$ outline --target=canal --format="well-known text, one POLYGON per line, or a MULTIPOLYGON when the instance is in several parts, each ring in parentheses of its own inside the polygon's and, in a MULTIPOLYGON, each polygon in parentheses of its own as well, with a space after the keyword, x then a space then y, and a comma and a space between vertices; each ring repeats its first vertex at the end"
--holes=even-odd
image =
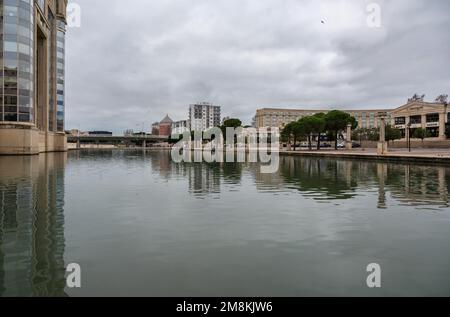
POLYGON ((313 295, 339 296, 343 295, 378 296, 450 295, 450 167, 297 157, 280 157, 280 169, 274 174, 261 174, 258 163, 173 163, 169 152, 134 150, 87 150, 61 154, 15 157, 0 157, 0 296, 306 296, 313 295), (78 263, 81 268, 81 289, 66 288, 65 269, 69 263, 78 263), (377 263, 382 269, 382 288, 372 289, 367 287, 367 265, 377 263))

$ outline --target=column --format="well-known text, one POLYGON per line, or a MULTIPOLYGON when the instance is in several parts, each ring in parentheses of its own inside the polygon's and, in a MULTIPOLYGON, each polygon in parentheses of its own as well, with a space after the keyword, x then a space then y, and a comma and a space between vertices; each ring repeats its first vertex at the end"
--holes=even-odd
POLYGON ((378 197, 378 201, 377 208, 380 209, 386 209, 386 198, 385 183, 387 172, 387 165, 385 164, 381 163, 377 164, 377 173, 379 185, 378 197))
POLYGON ((386 119, 384 115, 381 115, 380 137, 380 139, 377 148, 377 154, 380 155, 385 155, 387 152, 387 145, 385 135, 385 131, 386 125, 385 121, 386 119))
POLYGON ((348 124, 347 126, 346 143, 346 149, 348 150, 352 150, 352 145, 353 147, 352 140, 352 128, 351 124, 348 124))
POLYGON ((425 129, 427 128, 426 124, 427 122, 427 118, 425 114, 423 114, 421 120, 422 128, 425 129))
POLYGON ((439 137, 440 139, 445 140, 446 138, 445 132, 446 128, 445 119, 446 114, 443 112, 444 113, 439 113, 439 137))

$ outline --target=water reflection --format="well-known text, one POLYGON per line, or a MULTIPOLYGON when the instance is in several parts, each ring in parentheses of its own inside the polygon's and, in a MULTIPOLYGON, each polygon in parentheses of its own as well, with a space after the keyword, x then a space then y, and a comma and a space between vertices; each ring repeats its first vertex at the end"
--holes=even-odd
POLYGON ((297 192, 303 196, 321 202, 333 202, 351 199, 368 192, 375 192, 378 196, 377 208, 386 210, 389 206, 389 200, 393 199, 395 203, 427 209, 449 208, 450 176, 450 168, 445 166, 427 166, 411 164, 402 164, 303 157, 280 157, 280 170, 274 174, 261 174, 259 164, 249 163, 188 163, 176 164, 171 161, 170 152, 160 152, 150 156, 152 164, 152 169, 168 179, 173 178, 188 178, 189 192, 199 198, 220 194, 223 184, 234 185, 226 188, 228 191, 239 190, 244 173, 249 173, 253 178, 254 184, 259 191, 272 193, 277 192, 297 192))
POLYGON ((383 209, 388 208, 388 199, 392 198, 401 204, 432 209, 436 207, 449 208, 450 174, 450 168, 443 166, 425 166, 410 164, 406 165, 400 164, 359 161, 326 159, 322 158, 282 157, 279 173, 282 177, 275 177, 256 173, 257 183, 283 183, 283 187, 298 190, 303 196, 312 198, 318 201, 325 201, 348 200, 367 192, 373 191, 378 193, 378 208, 383 209))
MULTIPOLYGON (((66 290, 71 295, 202 295, 277 295, 319 294, 355 277, 355 284, 349 285, 359 292, 365 290, 353 272, 374 261, 394 261, 391 279, 410 281, 413 274, 402 274, 401 270, 414 264, 418 276, 414 290, 420 294, 427 293, 420 285, 426 285, 448 295, 448 282, 439 280, 448 273, 448 213, 420 212, 418 217, 411 217, 409 210, 449 210, 450 168, 445 166, 428 166, 298 157, 280 157, 280 170, 274 174, 262 174, 257 163, 173 163, 168 151, 93 151, 70 152, 67 168, 66 155, 53 154, 30 157, 0 157, 0 296, 65 296, 64 257, 80 263, 88 276, 81 290, 66 290), (344 268, 349 267, 348 274, 331 276, 336 261, 344 268), (431 281, 427 274, 430 267, 437 272, 431 281), (265 276, 279 277, 272 285, 265 276), (242 288, 239 282, 247 284, 246 292, 238 293, 242 288), (316 283, 324 287, 307 288, 316 283), (268 290, 262 294, 257 290, 268 290)), ((403 289, 399 286, 396 291, 401 294, 403 289)))
POLYGON ((57 155, 20 157, 0 157, 0 296, 63 296, 65 283, 64 274, 64 252, 65 248, 64 231, 64 169, 66 162, 66 154, 57 155))

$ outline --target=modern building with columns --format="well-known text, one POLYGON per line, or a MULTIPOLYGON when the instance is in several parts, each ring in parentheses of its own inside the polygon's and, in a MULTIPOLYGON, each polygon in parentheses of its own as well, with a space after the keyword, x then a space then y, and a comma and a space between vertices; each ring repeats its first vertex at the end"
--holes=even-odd
POLYGON ((450 123, 450 116, 447 105, 436 103, 430 103, 422 101, 413 101, 390 112, 392 119, 391 125, 394 126, 401 131, 403 137, 405 137, 407 133, 408 125, 412 135, 414 134, 414 130, 421 127, 427 131, 428 139, 442 140, 446 139, 445 131, 446 129, 446 125, 450 123))
POLYGON ((0 100, 0 154, 37 154, 42 152, 61 151, 66 151, 67 147, 64 125, 65 113, 65 48, 66 14, 67 0, 0 0, 0 79, 1 83, 0 100))
MULTIPOLYGON (((409 99, 408 103, 395 109, 350 110, 343 110, 355 118, 358 123, 358 128, 379 128, 381 121, 379 114, 382 113, 386 115, 386 123, 400 130, 403 136, 406 137, 406 132, 409 126, 412 136, 414 129, 421 128, 426 129, 428 133, 428 140, 446 140, 445 131, 447 126, 450 125, 450 114, 447 104, 426 102, 422 99, 416 100, 409 99)), ((310 116, 319 113, 326 113, 331 110, 282 109, 266 109, 257 110, 256 119, 256 128, 269 127, 275 127, 282 128, 287 124, 306 116, 310 116)))

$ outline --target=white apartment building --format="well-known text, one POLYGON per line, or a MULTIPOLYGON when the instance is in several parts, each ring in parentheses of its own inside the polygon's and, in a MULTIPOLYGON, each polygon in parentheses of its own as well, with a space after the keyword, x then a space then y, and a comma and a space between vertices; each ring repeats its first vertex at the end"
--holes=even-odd
POLYGON ((191 130, 196 131, 204 131, 210 128, 220 126, 221 122, 221 106, 216 106, 210 103, 197 103, 190 105, 189 110, 189 119, 191 127, 191 130))
POLYGON ((181 120, 172 123, 172 134, 178 134, 180 135, 184 133, 184 132, 188 132, 191 130, 189 120, 181 120))

